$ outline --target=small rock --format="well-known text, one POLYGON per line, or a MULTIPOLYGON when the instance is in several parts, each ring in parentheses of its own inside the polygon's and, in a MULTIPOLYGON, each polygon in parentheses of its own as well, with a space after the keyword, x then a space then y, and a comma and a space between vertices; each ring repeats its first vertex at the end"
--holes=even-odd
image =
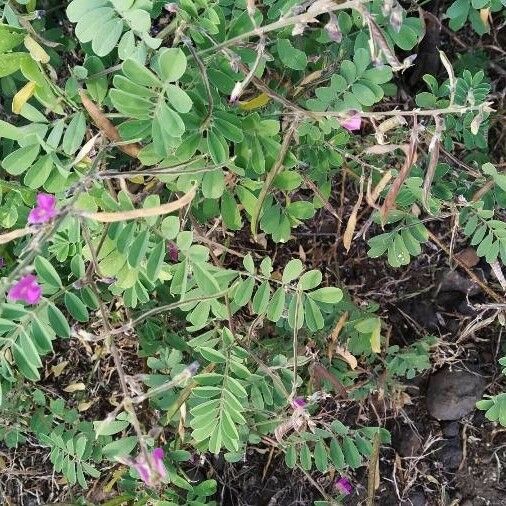
POLYGON ((454 270, 448 270, 442 277, 439 289, 440 292, 446 292, 457 291, 469 296, 476 295, 480 292, 480 288, 478 284, 477 284, 467 277, 461 275, 458 271, 454 270))
POLYGON ((396 450, 401 457, 411 457, 417 454, 421 446, 421 442, 420 438, 416 433, 411 427, 407 425, 403 425, 397 429, 394 433, 395 434, 394 441, 394 446, 396 450))
POLYGON ((469 247, 458 252, 454 255, 456 259, 460 260, 466 267, 471 268, 476 266, 480 262, 480 258, 477 254, 475 248, 469 247))
POLYGON ((439 420, 458 420, 474 410, 475 404, 482 396, 485 386, 485 382, 481 376, 465 371, 453 371, 445 367, 430 377, 427 393, 427 407, 430 415, 439 420))
POLYGON ((414 492, 413 492, 409 495, 407 500, 403 503, 403 505, 410 506, 426 506, 427 502, 427 501, 426 497, 424 493, 420 491, 416 491, 414 492))
POLYGON ((435 331, 438 329, 439 323, 437 316, 437 309, 432 301, 423 299, 414 299, 405 302, 399 306, 403 313, 416 322, 421 327, 429 331, 435 331))
POLYGON ((449 422, 445 422, 441 423, 442 432, 446 439, 447 438, 453 438, 458 437, 460 427, 458 422, 456 421, 451 421, 449 422))
POLYGON ((460 439, 453 439, 447 443, 441 448, 440 457, 440 461, 443 466, 444 470, 455 471, 460 465, 462 461, 463 456, 463 452, 460 443, 460 439))

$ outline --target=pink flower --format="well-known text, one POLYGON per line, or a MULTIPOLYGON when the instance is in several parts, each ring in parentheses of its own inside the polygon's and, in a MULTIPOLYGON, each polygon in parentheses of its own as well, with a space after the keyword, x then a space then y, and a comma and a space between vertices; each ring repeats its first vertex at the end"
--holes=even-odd
POLYGON ((353 489, 353 487, 348 479, 344 477, 340 477, 335 483, 335 486, 341 494, 346 495, 348 495, 352 493, 353 489))
POLYGON ((148 486, 153 487, 159 484, 167 475, 167 471, 163 462, 164 452, 162 448, 155 448, 148 457, 147 463, 142 453, 133 461, 128 463, 138 472, 139 476, 148 486))
POLYGON ((8 293, 8 299, 14 302, 21 301, 25 302, 28 304, 36 304, 40 301, 42 294, 42 290, 35 275, 30 274, 23 277, 14 284, 10 289, 8 293))
POLYGON ((293 399, 291 404, 292 404, 293 409, 304 409, 306 405, 306 401, 301 397, 297 397, 293 399))
POLYGON ((355 131, 360 129, 361 127, 361 118, 360 114, 356 113, 351 116, 345 120, 341 121, 341 126, 344 128, 349 131, 355 131))
POLYGON ((30 211, 28 218, 28 223, 33 224, 45 223, 55 217, 57 213, 56 206, 56 198, 52 195, 43 193, 37 194, 37 206, 30 211))

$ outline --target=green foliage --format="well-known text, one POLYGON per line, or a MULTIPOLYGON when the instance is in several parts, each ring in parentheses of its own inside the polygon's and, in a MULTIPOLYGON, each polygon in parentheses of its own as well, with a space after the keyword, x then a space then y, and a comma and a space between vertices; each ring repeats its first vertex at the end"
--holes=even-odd
MULTIPOLYGON (((335 285, 337 275, 321 241, 307 251, 303 235, 319 237, 322 217, 331 213, 353 237, 352 249, 368 245, 368 256, 400 269, 421 254, 429 237, 429 221, 442 221, 459 209, 458 230, 487 262, 506 259, 506 228, 502 219, 506 193, 505 174, 490 163, 488 152, 491 80, 483 70, 465 68, 455 77, 450 63, 441 55, 448 79, 440 84, 434 75, 423 76, 428 90, 415 95, 416 110, 391 109, 400 71, 410 63, 397 61, 396 48, 412 54, 424 33, 421 19, 409 16, 400 4, 370 0, 358 11, 346 3, 315 2, 303 6, 287 0, 270 0, 262 4, 184 0, 168 5, 158 0, 75 0, 42 12, 44 1, 0 2, 0 94, 5 113, 0 122, 1 175, 0 186, 1 267, 0 344, 1 441, 9 450, 34 443, 45 450, 56 474, 64 476, 70 498, 80 497, 94 479, 110 485, 124 503, 215 505, 216 481, 193 482, 188 471, 207 451, 234 463, 246 458, 248 445, 260 445, 276 437, 287 468, 322 473, 350 473, 368 463, 375 435, 386 445, 390 437, 384 428, 344 423, 345 417, 328 416, 334 392, 350 403, 359 403, 378 390, 394 395, 402 382, 430 368, 431 336, 404 347, 388 345, 387 324, 378 316, 380 307, 335 285), (163 447, 164 486, 143 486, 135 467, 158 447, 163 447), (11 290, 25 274, 34 274, 42 292, 35 303, 12 297, 11 290), (43 192, 56 196, 56 216, 36 224, 31 217, 43 192), (446 162, 465 157, 464 170, 446 162), (293 400, 303 395, 308 404, 299 410, 293 400), (435 155, 444 149, 450 152, 444 162, 435 155), (417 154, 406 159, 410 142, 417 154), (380 206, 395 194, 387 210, 380 206)), ((485 33, 479 11, 500 12, 499 1, 456 1, 448 9, 451 29, 460 29, 469 19, 476 32, 485 33)), ((479 403, 489 419, 503 423, 503 393, 479 403)))

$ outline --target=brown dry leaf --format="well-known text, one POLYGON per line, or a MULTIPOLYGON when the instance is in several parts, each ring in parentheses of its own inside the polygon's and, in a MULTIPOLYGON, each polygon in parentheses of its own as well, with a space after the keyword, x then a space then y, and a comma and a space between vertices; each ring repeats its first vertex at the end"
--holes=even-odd
POLYGON ((84 412, 88 410, 94 403, 96 401, 91 400, 90 401, 82 402, 78 404, 77 408, 79 412, 84 412))
POLYGON ((381 193, 390 181, 392 177, 392 172, 393 171, 389 170, 384 173, 381 179, 371 193, 370 188, 369 183, 366 194, 366 200, 369 205, 374 208, 378 208, 375 203, 381 193))
POLYGON ((346 229, 343 235, 343 245, 347 252, 348 252, 351 246, 352 241, 357 221, 357 217, 362 201, 363 197, 363 193, 364 175, 362 174, 360 181, 360 189, 358 198, 354 206, 351 214, 348 220, 347 224, 346 229))
POLYGON ((53 366, 51 366, 51 371, 54 377, 56 378, 60 376, 68 364, 70 362, 66 361, 63 361, 58 364, 53 366))
POLYGON ((491 268, 494 275, 500 284, 504 292, 505 291, 506 293, 506 280, 503 273, 500 265, 498 261, 496 259, 495 261, 490 263, 491 268))
POLYGON ((365 154, 376 155, 381 155, 389 153, 394 151, 398 149, 401 149, 406 152, 409 147, 409 144, 393 144, 379 145, 379 144, 370 147, 363 151, 365 154))
POLYGON ((341 316, 338 321, 331 333, 330 338, 330 343, 328 347, 328 353, 329 360, 332 360, 333 355, 335 350, 335 346, 334 346, 337 341, 341 331, 343 328, 348 318, 348 313, 346 310, 341 316))
MULTIPOLYGON (((121 143, 123 142, 114 124, 109 120, 95 103, 91 101, 83 90, 79 90, 79 94, 83 104, 94 123, 106 136, 110 140, 114 142, 121 143)), ((129 144, 118 144, 117 147, 122 151, 132 157, 137 159, 141 146, 136 143, 131 143, 129 144)))
POLYGON ((402 116, 394 116, 385 120, 378 125, 375 129, 375 136, 379 144, 383 145, 385 141, 385 134, 389 131, 399 126, 406 125, 407 123, 406 119, 402 116))
POLYGON ((468 268, 472 268, 478 264, 480 259, 477 254, 475 248, 469 247, 457 252, 454 256, 455 258, 468 268))
POLYGON ((435 130, 429 146, 429 160, 423 185, 423 195, 422 199, 426 210, 430 213, 429 203, 430 191, 436 169, 439 159, 440 143, 443 127, 443 123, 440 117, 438 115, 434 116, 435 126, 435 130))
POLYGON ((180 415, 178 429, 178 434, 182 442, 183 441, 185 440, 185 432, 186 410, 186 402, 181 403, 180 411, 180 415))
POLYGON ((81 382, 76 382, 78 383, 74 383, 70 384, 66 387, 63 390, 66 392, 72 393, 78 391, 82 391, 86 389, 85 384, 81 382))
POLYGON ((386 216, 390 210, 394 208, 396 199, 402 185, 408 176, 411 169, 415 163, 417 158, 417 154, 418 138, 417 134, 418 130, 415 118, 415 123, 411 137, 409 147, 406 149, 402 148, 405 151, 406 157, 405 161, 399 172, 398 176, 392 184, 383 204, 380 213, 382 222, 384 222, 386 216))
POLYGON ((357 359, 356 358, 347 348, 337 345, 335 350, 338 355, 345 361, 347 362, 350 367, 354 370, 358 365, 357 359))
POLYGON ((95 144, 100 134, 96 134, 95 136, 88 140, 78 153, 76 157, 71 166, 74 166, 78 164, 87 157, 87 156, 91 151, 95 144))
POLYGON ((13 231, 2 234, 0 234, 0 244, 5 244, 13 240, 24 236, 27 235, 33 231, 30 227, 25 227, 27 228, 13 230, 13 231))
POLYGON ((160 205, 156 207, 136 209, 128 211, 112 212, 85 212, 79 213, 82 217, 105 223, 109 223, 130 220, 138 218, 144 218, 168 214, 188 205, 193 199, 196 193, 196 189, 194 187, 190 190, 178 200, 160 205))
POLYGON ((404 69, 405 67, 397 58, 393 51, 391 49, 382 31, 368 11, 364 10, 361 10, 362 15, 364 16, 367 22, 371 38, 372 44, 380 49, 388 63, 392 68, 393 71, 398 71, 404 69))
POLYGON ((343 398, 347 398, 347 390, 342 384, 336 377, 336 376, 327 370, 322 364, 318 362, 314 362, 311 366, 311 378, 315 381, 316 385, 320 385, 325 380, 329 382, 333 386, 335 391, 343 398))

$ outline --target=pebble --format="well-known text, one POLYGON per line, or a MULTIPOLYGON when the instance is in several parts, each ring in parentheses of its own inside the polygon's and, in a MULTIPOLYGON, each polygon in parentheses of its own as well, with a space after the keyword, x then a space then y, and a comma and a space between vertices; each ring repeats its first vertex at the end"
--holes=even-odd
POLYGON ((482 397, 485 386, 485 381, 481 376, 465 371, 450 370, 449 368, 443 368, 430 377, 427 393, 427 407, 431 416, 439 420, 458 420, 465 416, 475 409, 475 403, 482 397))

